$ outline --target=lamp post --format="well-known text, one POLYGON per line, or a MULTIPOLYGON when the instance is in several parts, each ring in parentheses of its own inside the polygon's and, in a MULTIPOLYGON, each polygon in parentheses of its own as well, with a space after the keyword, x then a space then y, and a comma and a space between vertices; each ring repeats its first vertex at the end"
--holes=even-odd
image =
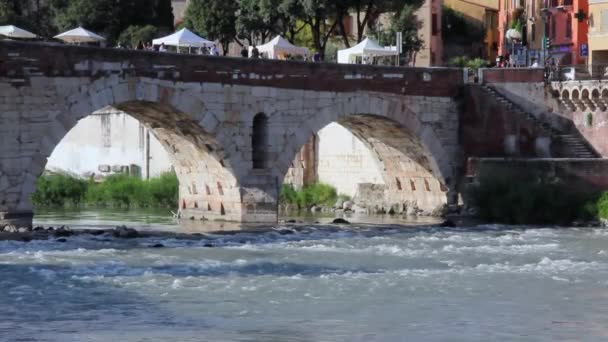
POLYGON ((507 39, 511 44, 511 57, 514 63, 515 59, 515 44, 516 42, 521 40, 522 36, 521 32, 513 28, 508 30, 507 31, 505 35, 507 39))

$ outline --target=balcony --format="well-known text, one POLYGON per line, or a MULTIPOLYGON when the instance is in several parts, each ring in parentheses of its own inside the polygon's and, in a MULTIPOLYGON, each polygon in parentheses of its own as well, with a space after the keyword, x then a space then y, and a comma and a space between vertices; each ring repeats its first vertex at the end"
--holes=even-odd
POLYGON ((567 7, 572 7, 573 5, 573 0, 544 0, 543 3, 543 7, 541 10, 559 9, 563 9, 567 7))

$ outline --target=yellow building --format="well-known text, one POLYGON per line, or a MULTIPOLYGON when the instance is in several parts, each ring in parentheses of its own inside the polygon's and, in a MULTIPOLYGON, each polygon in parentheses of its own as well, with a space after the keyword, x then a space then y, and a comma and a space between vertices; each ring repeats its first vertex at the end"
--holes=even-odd
POLYGON ((589 0, 588 33, 588 46, 589 54, 588 61, 589 65, 608 64, 608 1, 602 0, 589 0))
MULTIPOLYGON (((485 32, 482 50, 482 57, 493 62, 497 54, 499 37, 498 30, 498 20, 499 0, 444 0, 444 5, 463 15, 468 22, 479 27, 483 27, 485 32)), ((449 44, 449 42, 444 43, 449 44)))

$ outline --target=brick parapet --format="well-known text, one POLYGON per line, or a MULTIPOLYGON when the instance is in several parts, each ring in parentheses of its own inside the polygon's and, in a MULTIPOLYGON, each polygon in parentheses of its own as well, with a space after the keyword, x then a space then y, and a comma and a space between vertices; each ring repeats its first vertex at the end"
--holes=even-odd
POLYGON ((88 47, 43 43, 28 43, 8 41, 1 41, 0 46, 0 77, 8 77, 18 82, 27 82, 30 76, 68 77, 101 77, 110 74, 116 74, 122 77, 135 76, 166 80, 177 82, 209 82, 236 85, 241 85, 337 92, 370 91, 398 94, 437 97, 450 97, 457 96, 460 86, 464 84, 463 70, 454 68, 407 68, 399 67, 282 61, 194 55, 118 49, 88 47))
POLYGON ((483 68, 479 70, 479 75, 481 82, 489 84, 498 83, 531 83, 544 82, 544 68, 483 68))

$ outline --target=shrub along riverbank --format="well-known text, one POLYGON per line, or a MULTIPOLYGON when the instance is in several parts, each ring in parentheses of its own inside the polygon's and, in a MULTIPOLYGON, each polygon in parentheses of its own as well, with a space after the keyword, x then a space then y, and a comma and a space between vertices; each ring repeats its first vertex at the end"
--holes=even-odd
POLYGON ((280 195, 280 202, 283 207, 289 207, 289 209, 308 209, 314 206, 332 208, 339 199, 346 200, 351 199, 347 196, 343 195, 338 195, 336 189, 329 185, 321 183, 314 183, 299 190, 295 189, 291 184, 283 184, 280 195))
MULTIPOLYGON (((174 172, 163 173, 160 177, 145 180, 123 174, 108 176, 102 183, 83 179, 64 173, 47 174, 38 178, 36 191, 32 197, 34 205, 40 207, 76 207, 80 206, 99 207, 134 207, 138 208, 155 207, 175 207, 178 202, 179 182, 174 172)), ((308 209, 314 206, 332 208, 338 199, 349 200, 347 196, 337 194, 337 190, 328 184, 316 183, 297 191, 293 186, 286 184, 281 187, 280 202, 283 207, 287 206, 291 209, 308 209)))
POLYGON ((174 172, 163 173, 160 177, 145 180, 122 174, 109 176, 102 182, 96 182, 92 180, 85 180, 63 173, 52 174, 39 177, 36 191, 32 197, 33 204, 40 207, 88 206, 137 207, 141 208, 150 207, 175 207, 178 202, 179 183, 174 172))
POLYGON ((470 203, 476 208, 478 217, 489 222, 513 224, 556 224, 565 225, 577 221, 590 221, 600 219, 608 219, 608 192, 590 191, 581 187, 577 188, 555 177, 550 177, 545 174, 531 170, 523 170, 506 172, 496 168, 488 167, 479 170, 477 182, 469 186, 467 193, 470 203))

